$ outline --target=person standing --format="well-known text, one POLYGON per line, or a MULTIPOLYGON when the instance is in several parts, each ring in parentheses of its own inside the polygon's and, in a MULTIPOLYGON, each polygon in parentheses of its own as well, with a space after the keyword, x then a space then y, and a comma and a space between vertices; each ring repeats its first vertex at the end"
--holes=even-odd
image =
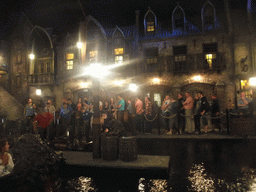
POLYGON ((77 104, 76 105, 77 111, 79 111, 80 113, 82 106, 83 108, 83 103, 81 98, 79 98, 77 104))
POLYGON ((28 99, 28 102, 25 106, 24 115, 25 113, 26 121, 26 126, 31 126, 32 124, 32 120, 34 116, 34 110, 33 106, 32 99, 28 99))
POLYGON ((143 102, 137 97, 136 96, 135 107, 136 111, 135 124, 135 130, 140 133, 144 132, 144 128, 143 115, 144 110, 143 109, 143 102))
POLYGON ((185 109, 183 108, 183 104, 185 101, 185 99, 184 99, 182 94, 180 92, 178 95, 178 111, 177 116, 178 120, 179 132, 181 135, 185 130, 185 109))
POLYGON ((240 94, 240 98, 238 100, 237 104, 239 113, 241 114, 245 114, 249 112, 249 105, 250 101, 249 98, 247 98, 244 92, 241 92, 240 94))
POLYGON ((170 102, 167 108, 167 109, 169 113, 169 117, 171 118, 168 118, 169 122, 169 131, 166 133, 172 135, 174 128, 178 129, 178 121, 177 117, 178 103, 172 98, 174 97, 170 97, 170 102))
POLYGON ((171 102, 170 100, 170 96, 167 94, 165 97, 164 101, 161 108, 162 112, 162 113, 164 117, 163 121, 165 126, 166 131, 170 130, 169 129, 169 121, 168 117, 170 116, 170 112, 168 110, 168 106, 169 106, 171 102))
POLYGON ((53 116, 55 113, 55 107, 51 104, 50 100, 48 100, 44 109, 45 112, 48 112, 52 114, 53 116))
POLYGON ((119 95, 117 96, 119 101, 118 102, 118 107, 117 105, 118 111, 118 120, 120 120, 124 125, 124 116, 125 106, 125 102, 123 98, 119 95))
POLYGON ((200 100, 200 112, 202 116, 202 120, 204 128, 204 134, 207 134, 208 132, 208 121, 207 116, 210 109, 209 108, 209 104, 207 99, 203 94, 203 92, 199 91, 198 94, 198 96, 200 100))
POLYGON ((114 102, 114 100, 112 97, 110 100, 110 105, 111 117, 112 119, 116 119, 116 106, 114 102))
POLYGON ((195 134, 201 134, 201 127, 200 120, 201 116, 200 109, 200 100, 198 96, 199 95, 195 95, 194 104, 194 108, 193 106, 194 112, 194 120, 195 130, 195 134))
POLYGON ((211 95, 212 104, 211 107, 211 114, 212 120, 211 118, 211 123, 214 127, 215 128, 216 126, 219 130, 219 132, 221 128, 220 125, 220 118, 216 118, 220 115, 220 112, 219 103, 216 95, 211 95))
POLYGON ((154 118, 153 113, 153 107, 152 102, 151 102, 149 97, 145 97, 145 116, 146 118, 144 122, 145 128, 145 132, 147 133, 151 133, 152 131, 152 126, 153 122, 149 121, 152 120, 154 118))
POLYGON ((185 110, 186 125, 185 126, 186 128, 185 129, 188 133, 192 133, 193 131, 193 123, 192 119, 193 111, 193 99, 190 94, 191 93, 186 92, 185 94, 186 98, 185 102, 183 103, 183 107, 185 110))

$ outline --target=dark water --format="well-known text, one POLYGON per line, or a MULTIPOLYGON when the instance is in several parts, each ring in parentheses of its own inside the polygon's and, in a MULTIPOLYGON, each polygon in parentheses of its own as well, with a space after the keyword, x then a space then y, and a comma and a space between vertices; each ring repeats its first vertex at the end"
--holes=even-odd
POLYGON ((63 181, 60 191, 138 191, 150 191, 154 192, 165 191, 224 191, 256 191, 256 140, 176 140, 169 142, 163 140, 158 142, 152 146, 150 141, 143 141, 138 144, 140 154, 163 155, 170 155, 170 161, 168 174, 155 170, 140 171, 120 169, 121 170, 107 169, 94 169, 70 168, 70 170, 66 170, 62 177, 63 181))

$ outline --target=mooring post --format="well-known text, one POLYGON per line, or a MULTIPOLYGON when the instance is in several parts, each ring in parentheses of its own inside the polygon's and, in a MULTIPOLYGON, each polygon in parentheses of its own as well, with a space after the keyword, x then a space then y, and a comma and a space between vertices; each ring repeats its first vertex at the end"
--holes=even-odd
POLYGON ((226 115, 227 129, 227 133, 229 136, 230 132, 230 126, 229 122, 230 120, 229 115, 229 111, 226 107, 226 115))

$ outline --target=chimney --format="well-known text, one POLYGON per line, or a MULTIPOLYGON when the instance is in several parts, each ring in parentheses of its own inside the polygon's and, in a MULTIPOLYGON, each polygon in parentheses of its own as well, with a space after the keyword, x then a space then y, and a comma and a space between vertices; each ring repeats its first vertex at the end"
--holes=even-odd
POLYGON ((139 16, 140 10, 136 10, 135 13, 136 11, 136 27, 139 32, 139 16))

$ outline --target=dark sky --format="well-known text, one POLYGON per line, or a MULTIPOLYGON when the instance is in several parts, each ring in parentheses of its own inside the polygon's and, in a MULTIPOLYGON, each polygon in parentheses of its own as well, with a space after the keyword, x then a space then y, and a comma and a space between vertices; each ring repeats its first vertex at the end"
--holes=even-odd
MULTIPOLYGON (((71 28, 81 20, 84 20, 83 14, 78 0, 6 0, 0 2, 0 26, 1 24, 0 33, 0 39, 10 34, 19 19, 21 11, 31 20, 34 25, 39 25, 43 27, 50 27, 54 28, 55 33, 59 34, 71 28)), ((116 25, 121 26, 131 25, 135 24, 135 9, 140 9, 141 13, 140 17, 144 17, 149 5, 159 19, 163 19, 170 18, 173 10, 177 4, 177 1, 173 0, 80 0, 84 11, 86 15, 91 15, 101 22, 110 23, 114 26, 116 25)), ((202 7, 206 0, 180 0, 179 2, 181 6, 185 11, 187 17, 199 14, 202 7)), ((246 8, 246 0, 230 0, 233 8, 246 8)), ((219 6, 223 6, 223 0, 212 0, 216 6, 217 11, 219 6)))

